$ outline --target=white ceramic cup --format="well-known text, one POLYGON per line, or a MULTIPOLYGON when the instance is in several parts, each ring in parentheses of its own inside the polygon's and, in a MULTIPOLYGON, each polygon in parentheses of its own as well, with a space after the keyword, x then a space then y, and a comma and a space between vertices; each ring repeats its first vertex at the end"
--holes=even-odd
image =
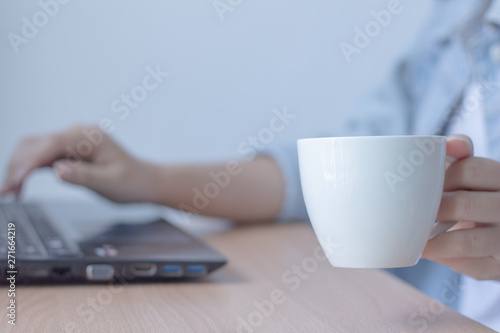
POLYGON ((450 228, 452 224, 435 223, 442 195, 446 162, 446 138, 439 136, 379 136, 375 137, 347 137, 303 139, 298 141, 299 162, 302 187, 307 210, 314 230, 331 264, 337 267, 366 268, 383 268, 413 266, 418 262, 428 239, 450 228))

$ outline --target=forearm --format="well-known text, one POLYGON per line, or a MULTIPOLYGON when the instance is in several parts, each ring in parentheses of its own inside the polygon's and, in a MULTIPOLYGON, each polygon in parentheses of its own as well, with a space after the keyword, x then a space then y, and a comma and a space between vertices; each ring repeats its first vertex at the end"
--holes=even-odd
POLYGON ((285 194, 285 182, 280 168, 272 158, 265 156, 260 156, 250 162, 238 164, 233 163, 217 165, 169 166, 160 166, 148 165, 148 185, 149 201, 189 212, 210 216, 226 218, 242 222, 258 222, 271 220, 277 217, 281 209, 285 194))

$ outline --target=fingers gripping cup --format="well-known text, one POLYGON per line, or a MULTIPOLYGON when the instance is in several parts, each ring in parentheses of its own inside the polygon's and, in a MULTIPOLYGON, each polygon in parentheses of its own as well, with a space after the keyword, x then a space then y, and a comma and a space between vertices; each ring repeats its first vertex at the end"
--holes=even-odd
POLYGON ((446 157, 446 138, 439 136, 381 136, 379 137, 349 137, 302 139, 298 141, 300 175, 304 197, 310 220, 317 236, 322 244, 331 244, 325 250, 331 264, 338 267, 367 268, 379 268, 402 267, 415 265, 421 256, 426 243, 434 229, 435 233, 442 232, 450 227, 450 224, 435 223, 443 191, 446 157))

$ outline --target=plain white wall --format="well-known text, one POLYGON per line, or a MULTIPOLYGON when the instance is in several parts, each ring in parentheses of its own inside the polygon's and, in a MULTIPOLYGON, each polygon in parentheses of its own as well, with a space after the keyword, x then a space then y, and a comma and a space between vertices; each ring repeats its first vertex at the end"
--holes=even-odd
MULTIPOLYGON (((389 1, 371 0, 345 1, 315 0, 241 0, 220 18, 212 0, 183 1, 125 0, 74 0, 59 7, 45 23, 41 3, 53 4, 55 0, 0 0, 0 150, 0 178, 4 173, 10 156, 19 140, 27 135, 40 134, 60 130, 75 123, 97 123, 104 118, 112 119, 116 127, 113 134, 130 152, 142 158, 165 163, 214 161, 238 156, 237 147, 244 140, 268 125, 274 108, 286 108, 297 117, 285 131, 278 134, 273 144, 308 136, 332 134, 342 129, 344 119, 361 93, 377 85, 413 39, 429 9, 431 0, 419 1, 401 0, 402 11, 348 64, 339 47, 341 41, 353 43, 355 27, 364 28, 373 18, 369 12, 386 9, 389 1), (111 109, 112 102, 142 82, 148 66, 169 72, 170 76, 122 121, 111 109), (15 34, 22 36, 23 16, 33 23, 33 15, 43 26, 15 51, 9 39, 15 34)), ((94 198, 89 192, 62 184, 49 170, 36 172, 28 181, 25 194, 28 199, 76 198, 90 200, 94 198)))

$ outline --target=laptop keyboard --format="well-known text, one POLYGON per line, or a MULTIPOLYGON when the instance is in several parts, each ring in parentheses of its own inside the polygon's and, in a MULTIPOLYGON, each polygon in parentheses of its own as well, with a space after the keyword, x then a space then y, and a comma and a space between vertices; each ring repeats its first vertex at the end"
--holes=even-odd
POLYGON ((5 203, 0 205, 0 256, 7 254, 8 238, 8 223, 12 222, 15 224, 16 248, 16 255, 26 257, 35 257, 51 255, 52 256, 73 256, 78 254, 53 226, 49 221, 39 206, 33 204, 5 203))

